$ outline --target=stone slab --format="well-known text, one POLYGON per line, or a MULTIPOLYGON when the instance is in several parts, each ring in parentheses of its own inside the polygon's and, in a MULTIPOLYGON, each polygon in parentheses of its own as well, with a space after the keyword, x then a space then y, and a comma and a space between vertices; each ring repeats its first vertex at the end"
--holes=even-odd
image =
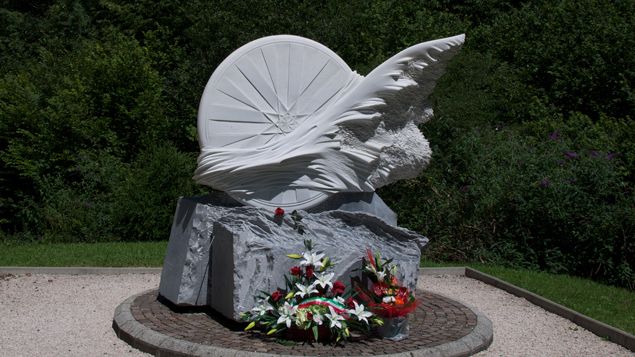
POLYGON ((305 252, 304 240, 312 239, 315 251, 324 253, 336 263, 332 271, 335 275, 334 279, 350 284, 350 275, 358 274, 367 249, 379 252, 386 258, 392 258, 399 270, 397 276, 403 284, 411 289, 416 287, 421 250, 427 242, 426 238, 412 231, 390 225, 376 217, 362 213, 339 211, 329 211, 310 214, 300 211, 305 231, 303 235, 294 230, 294 223, 290 216, 277 217, 263 209, 248 207, 239 207, 231 209, 213 225, 214 237, 212 242, 208 292, 208 302, 212 308, 231 319, 239 320, 240 313, 250 310, 255 304, 254 296, 257 291, 272 291, 278 288, 284 288, 284 277, 293 265, 298 265, 299 261, 288 258, 287 254, 305 252))
POLYGON ((213 235, 212 228, 215 221, 224 215, 225 211, 240 204, 223 193, 217 192, 206 196, 194 197, 182 197, 178 201, 173 221, 159 288, 160 294, 175 304, 182 306, 207 306, 207 276, 209 269, 209 251, 213 235))
MULTIPOLYGON (((210 269, 209 253, 212 241, 215 236, 213 232, 214 224, 222 217, 232 217, 228 212, 243 205, 223 192, 216 191, 204 196, 192 197, 183 197, 178 200, 165 259, 161 276, 160 291, 161 295, 176 305, 181 306, 208 306, 208 276, 210 269)), ((311 214, 332 210, 340 210, 354 212, 364 212, 379 218, 390 224, 396 225, 396 215, 381 199, 376 193, 340 193, 334 195, 317 207, 313 208, 311 214)), ((260 209, 263 213, 268 210, 260 209)), ((216 266, 221 266, 217 261, 216 266)), ((254 210, 259 210, 255 208, 248 208, 254 210)))

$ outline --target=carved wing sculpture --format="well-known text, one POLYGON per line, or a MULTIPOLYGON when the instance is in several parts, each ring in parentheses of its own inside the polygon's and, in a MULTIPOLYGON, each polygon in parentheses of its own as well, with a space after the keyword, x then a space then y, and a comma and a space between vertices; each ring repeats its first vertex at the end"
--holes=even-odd
POLYGON ((318 204, 333 193, 369 191, 400 179, 416 177, 429 161, 431 153, 427 142, 416 126, 432 116, 432 109, 426 100, 449 60, 464 42, 464 35, 426 42, 408 48, 389 59, 364 77, 351 70, 341 58, 328 48, 314 41, 296 36, 283 35, 262 38, 249 43, 232 53, 213 73, 203 93, 198 112, 198 131, 201 150, 194 178, 197 182, 225 192, 245 204, 269 208, 306 209, 318 204), (400 103, 401 97, 407 97, 406 102, 416 101, 419 106, 400 103))

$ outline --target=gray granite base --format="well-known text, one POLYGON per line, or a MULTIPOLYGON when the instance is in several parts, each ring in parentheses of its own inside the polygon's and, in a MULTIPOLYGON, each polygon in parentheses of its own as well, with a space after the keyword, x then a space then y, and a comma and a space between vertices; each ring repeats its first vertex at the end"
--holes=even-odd
POLYGON ((283 277, 296 262, 285 257, 290 253, 302 253, 305 249, 302 242, 307 239, 312 240, 316 251, 325 253, 336 264, 333 271, 336 279, 348 284, 353 271, 359 270, 367 248, 379 252, 386 258, 392 258, 399 268, 398 277, 402 283, 411 289, 415 289, 421 250, 429 240, 417 233, 391 224, 396 219, 390 215, 391 211, 375 193, 337 195, 323 204, 321 212, 300 212, 305 234, 300 234, 288 212, 283 216, 277 216, 265 209, 243 206, 221 192, 203 197, 181 198, 178 202, 160 282, 159 294, 177 306, 210 306, 229 318, 238 319, 239 314, 252 308, 254 304, 254 291, 270 291, 284 287, 283 277))

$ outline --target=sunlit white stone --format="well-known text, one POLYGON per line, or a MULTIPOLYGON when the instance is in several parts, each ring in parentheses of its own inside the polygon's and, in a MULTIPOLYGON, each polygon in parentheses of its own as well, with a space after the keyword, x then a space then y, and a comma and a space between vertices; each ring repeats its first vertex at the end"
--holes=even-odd
POLYGON ((335 53, 317 42, 296 36, 283 35, 267 37, 251 42, 232 53, 213 73, 204 91, 199 108, 198 127, 201 152, 194 178, 199 183, 224 191, 243 203, 268 208, 306 209, 317 205, 333 194, 339 192, 372 192, 377 188, 397 180, 417 176, 429 161, 431 152, 427 142, 416 126, 431 117, 432 109, 426 100, 449 60, 464 41, 464 35, 427 42, 410 47, 384 62, 365 77, 356 73, 335 53), (418 84, 415 91, 401 91, 418 84))

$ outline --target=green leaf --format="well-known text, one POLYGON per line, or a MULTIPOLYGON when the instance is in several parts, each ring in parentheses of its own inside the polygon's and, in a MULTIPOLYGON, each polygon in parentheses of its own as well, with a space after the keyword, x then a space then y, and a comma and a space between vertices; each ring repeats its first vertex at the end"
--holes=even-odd
POLYGON ((314 336, 315 341, 318 342, 318 327, 319 326, 315 325, 312 327, 312 331, 314 336))
POLYGON ((268 334, 266 335, 271 335, 277 332, 277 329, 274 328, 272 329, 266 333, 268 334))

